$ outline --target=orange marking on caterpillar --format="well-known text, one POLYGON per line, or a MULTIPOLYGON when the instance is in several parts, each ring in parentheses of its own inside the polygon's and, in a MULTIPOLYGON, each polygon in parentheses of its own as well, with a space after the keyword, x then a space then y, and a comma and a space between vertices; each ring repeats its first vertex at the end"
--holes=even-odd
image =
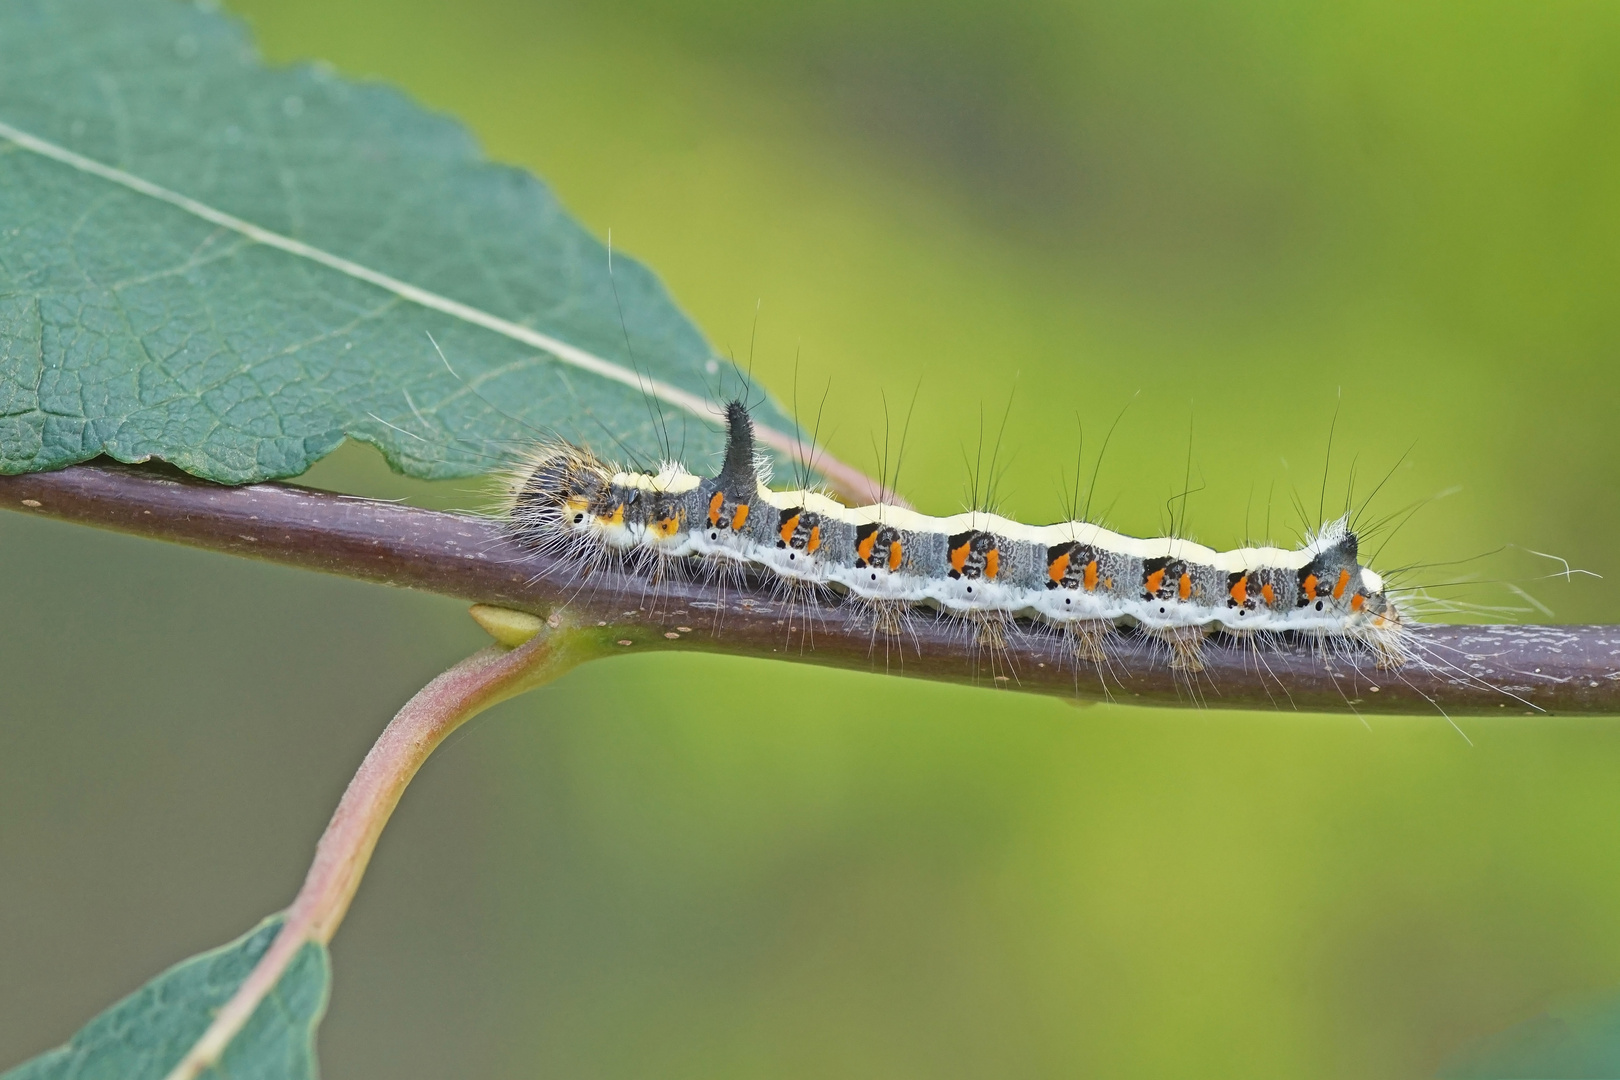
POLYGON ((1146 592, 1152 595, 1156 595, 1162 586, 1165 575, 1165 570, 1161 568, 1148 575, 1144 582, 1144 588, 1146 592))
POLYGON ((733 515, 731 527, 734 532, 740 532, 743 528, 749 515, 750 505, 745 503, 738 506, 733 515))
POLYGON ((857 554, 862 561, 870 563, 871 561, 876 538, 876 533, 875 531, 860 541, 857 546, 857 554))
POLYGON ((675 534, 679 528, 679 520, 673 516, 657 520, 654 524, 654 532, 661 538, 667 538, 675 534))
POLYGON ((1190 574, 1184 571, 1180 576, 1178 584, 1178 591, 1179 599, 1184 602, 1190 598, 1191 594, 1191 579, 1190 574))
POLYGON ((1353 613, 1359 613, 1365 605, 1366 597, 1359 593, 1352 596, 1350 603, 1350 607, 1353 613))
POLYGON ((616 506, 614 511, 611 515, 605 516, 598 516, 598 519, 601 523, 612 526, 622 526, 624 517, 624 506, 621 504, 616 506))
POLYGON ((994 580, 997 575, 999 568, 999 549, 992 549, 986 554, 985 561, 985 568, 984 575, 987 580, 994 580))
POLYGON ((1318 580, 1316 575, 1312 574, 1307 576, 1301 587, 1302 587, 1304 597, 1307 601, 1315 597, 1318 584, 1318 580))
POLYGON ((1248 578, 1245 576, 1240 578, 1230 589, 1230 597, 1240 606, 1246 605, 1248 597, 1247 593, 1248 585, 1248 578))
POLYGON ((1071 558, 1070 553, 1064 553, 1049 563, 1048 572, 1050 581, 1060 585, 1067 573, 1071 558))
POLYGON ((1349 583, 1351 575, 1348 570, 1342 570, 1332 592, 1333 598, 1337 600, 1341 599, 1349 583))
POLYGON ((723 505, 724 497, 723 493, 717 491, 711 499, 709 506, 708 515, 709 524, 713 526, 717 525, 721 509, 723 505))
MULTIPOLYGON (((1088 591, 1094 591, 1098 581, 1098 560, 1090 560, 1084 570, 1083 581, 1084 588, 1088 591)), ((1107 585, 1111 588, 1111 578, 1107 585)))
POLYGON ((800 520, 800 516, 796 514, 783 524, 779 534, 783 543, 789 543, 798 526, 800 520))
POLYGON ((1261 590, 1262 596, 1267 606, 1274 606, 1275 602, 1275 591, 1272 584, 1268 582, 1263 584, 1261 590))
POLYGON ((901 564, 903 555, 902 542, 896 541, 891 544, 890 549, 888 563, 888 569, 892 572, 898 570, 901 564))
POLYGON ((805 550, 807 554, 814 554, 819 547, 821 542, 820 533, 820 524, 812 526, 805 550))
POLYGON ((970 549, 970 543, 966 542, 949 552, 949 560, 953 570, 959 574, 963 571, 970 549))

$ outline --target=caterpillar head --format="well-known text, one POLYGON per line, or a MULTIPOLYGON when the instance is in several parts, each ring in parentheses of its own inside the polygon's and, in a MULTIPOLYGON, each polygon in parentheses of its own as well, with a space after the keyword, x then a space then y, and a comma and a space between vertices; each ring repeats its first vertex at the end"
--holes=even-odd
POLYGON ((585 449, 566 445, 545 447, 516 472, 511 487, 509 515, 518 528, 519 540, 534 546, 543 546, 546 541, 561 538, 605 538, 623 528, 625 505, 611 483, 613 471, 585 449))

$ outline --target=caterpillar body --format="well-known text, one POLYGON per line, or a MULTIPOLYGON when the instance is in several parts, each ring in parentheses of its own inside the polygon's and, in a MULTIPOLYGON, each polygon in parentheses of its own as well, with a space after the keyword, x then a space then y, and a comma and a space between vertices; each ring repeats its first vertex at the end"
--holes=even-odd
POLYGON ((1386 668, 1403 662, 1402 620, 1379 575, 1359 562, 1357 537, 1345 518, 1327 525, 1302 548, 1257 547, 1218 551, 1178 537, 1134 538, 1080 520, 1035 527, 983 511, 934 518, 888 502, 850 508, 814 490, 772 490, 755 455, 752 419, 742 402, 726 406, 727 443, 722 467, 714 478, 698 477, 678 464, 666 464, 656 473, 618 471, 582 447, 558 442, 539 449, 511 478, 506 515, 518 544, 536 549, 577 554, 613 552, 662 560, 697 558, 750 567, 790 584, 833 589, 883 610, 924 605, 987 626, 1019 617, 1067 631, 1081 656, 1100 661, 1102 640, 1116 627, 1133 625, 1171 646, 1172 666, 1198 670, 1203 637, 1217 631, 1246 638, 1293 632, 1367 645, 1386 668))

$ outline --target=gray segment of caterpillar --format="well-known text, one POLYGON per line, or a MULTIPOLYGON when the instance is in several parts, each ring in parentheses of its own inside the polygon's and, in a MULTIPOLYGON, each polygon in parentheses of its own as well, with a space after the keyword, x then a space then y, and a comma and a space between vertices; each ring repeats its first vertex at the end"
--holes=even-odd
POLYGON ((769 566, 774 572, 852 587, 871 597, 930 603, 963 613, 992 610, 1060 621, 1087 617, 1129 618, 1151 630, 1220 625, 1239 631, 1244 625, 1326 631, 1353 626, 1350 616, 1373 616, 1375 627, 1400 620, 1377 577, 1357 562, 1357 538, 1342 524, 1331 526, 1312 547, 1307 565, 1260 565, 1229 573, 1220 566, 1167 556, 1144 558, 1077 541, 1053 546, 977 529, 949 535, 944 528, 900 528, 857 512, 853 518, 784 506, 762 495, 751 419, 740 401, 726 406, 728 436, 724 463, 717 477, 694 481, 686 491, 663 491, 646 477, 613 474, 587 451, 568 446, 551 448, 535 462, 513 504, 520 539, 540 548, 595 542, 620 550, 646 546, 670 555, 699 553, 769 566))
MULTIPOLYGON (((1168 557, 1144 559, 1117 552, 1071 544, 1069 564, 1055 573, 1054 561, 1062 550, 977 530, 951 536, 942 531, 901 529, 878 522, 855 527, 820 517, 821 535, 815 559, 826 566, 864 569, 876 583, 885 572, 931 580, 988 578, 1007 589, 1087 588, 1123 604, 1133 604, 1144 621, 1184 622, 1185 604, 1216 613, 1235 609, 1239 620, 1262 605, 1278 613, 1311 606, 1325 617, 1351 614, 1362 584, 1355 535, 1347 530, 1299 571, 1263 566, 1243 574, 1228 574, 1216 566, 1168 557), (1083 576, 1086 563, 1095 560, 1089 582, 1083 576)), ((803 508, 780 509, 756 503, 759 486, 751 416, 741 401, 726 405, 727 441, 723 467, 716 477, 699 485, 695 500, 704 504, 710 541, 722 541, 739 513, 745 515, 742 527, 730 529, 740 557, 749 544, 784 549, 803 539, 803 508), (796 517, 801 520, 789 531, 786 525, 796 517)), ((1361 598, 1371 615, 1392 610, 1380 591, 1361 598)))

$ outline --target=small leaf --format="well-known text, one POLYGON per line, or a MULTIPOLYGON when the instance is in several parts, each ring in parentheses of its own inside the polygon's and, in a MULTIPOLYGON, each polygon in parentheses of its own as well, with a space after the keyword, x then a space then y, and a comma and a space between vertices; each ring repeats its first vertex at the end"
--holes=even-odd
MULTIPOLYGON (((54 468, 105 453, 128 462, 158 457, 202 477, 233 483, 298 474, 349 436, 376 444, 398 470, 435 478, 490 470, 517 440, 548 432, 651 462, 674 451, 698 455, 719 449, 719 430, 700 416, 729 371, 642 265, 606 252, 528 172, 488 163, 460 124, 427 112, 393 89, 344 81, 321 67, 265 68, 236 20, 172 0, 17 0, 0 6, 0 474, 54 468), (642 389, 653 378, 663 418, 642 389)), ((759 418, 785 432, 793 425, 767 402, 759 418)))
POLYGON ((1556 1007, 1481 1040, 1453 1054, 1435 1075, 1443 1080, 1578 1080, 1620 1077, 1620 996, 1612 994, 1556 1007))
MULTIPOLYGON (((283 921, 280 915, 269 918, 237 940, 181 962, 93 1019, 66 1044, 0 1075, 5 1080, 162 1080, 207 1028, 215 1012, 229 999, 273 940, 283 921)), ((225 1052, 223 1060, 203 1077, 241 1080, 314 1080, 318 1073, 314 1041, 316 1028, 327 1003, 330 979, 328 954, 324 947, 310 941, 293 958, 284 974, 225 1052)))

